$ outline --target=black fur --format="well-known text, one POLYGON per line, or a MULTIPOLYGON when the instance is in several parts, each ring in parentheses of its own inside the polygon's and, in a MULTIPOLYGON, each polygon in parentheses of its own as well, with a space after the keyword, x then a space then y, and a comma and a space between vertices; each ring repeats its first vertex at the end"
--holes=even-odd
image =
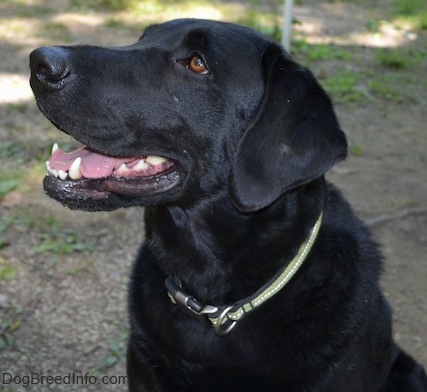
POLYGON ((424 370, 392 342, 390 309, 379 288, 382 258, 366 227, 357 218, 338 190, 324 180, 324 172, 346 156, 347 142, 339 126, 330 99, 309 71, 296 63, 280 46, 252 30, 230 24, 197 20, 180 20, 150 27, 136 44, 121 48, 103 48, 91 46, 40 48, 31 54, 32 84, 40 110, 58 127, 95 150, 114 156, 127 157, 154 154, 169 158, 177 163, 176 182, 164 181, 171 188, 153 191, 152 184, 138 197, 108 192, 98 193, 106 184, 102 181, 61 182, 47 176, 44 184, 48 194, 74 209, 107 210, 133 205, 146 206, 146 237, 132 271, 129 298, 131 332, 128 361, 130 392, 252 392, 427 392, 427 380, 424 370), (167 276, 179 276, 186 290, 203 303, 225 306, 252 294, 292 259, 322 210, 325 216, 317 239, 303 266, 284 289, 260 307, 247 315, 228 336, 216 337, 213 328, 188 316, 169 300, 163 283, 167 276), (188 60, 196 54, 202 58, 209 72, 201 75, 188 68, 188 60))

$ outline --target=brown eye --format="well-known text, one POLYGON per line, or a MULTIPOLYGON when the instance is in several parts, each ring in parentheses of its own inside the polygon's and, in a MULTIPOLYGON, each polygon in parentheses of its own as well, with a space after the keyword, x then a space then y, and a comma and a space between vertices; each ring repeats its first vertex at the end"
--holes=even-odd
POLYGON ((188 60, 188 69, 196 73, 205 75, 209 73, 204 61, 200 56, 196 55, 195 55, 188 60))

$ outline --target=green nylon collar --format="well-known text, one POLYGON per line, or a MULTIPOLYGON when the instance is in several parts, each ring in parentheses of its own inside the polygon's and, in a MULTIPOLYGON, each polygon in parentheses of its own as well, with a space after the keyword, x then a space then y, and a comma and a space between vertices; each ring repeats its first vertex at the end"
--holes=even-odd
POLYGON ((317 237, 323 218, 323 212, 322 212, 311 230, 308 238, 300 247, 297 253, 284 270, 280 271, 256 292, 252 295, 230 305, 223 306, 203 305, 195 298, 189 295, 182 290, 182 285, 179 279, 167 278, 165 284, 170 298, 172 302, 180 306, 182 310, 198 320, 213 326, 217 335, 222 336, 228 334, 245 315, 257 308, 284 288, 291 279, 303 264, 309 253, 317 237))

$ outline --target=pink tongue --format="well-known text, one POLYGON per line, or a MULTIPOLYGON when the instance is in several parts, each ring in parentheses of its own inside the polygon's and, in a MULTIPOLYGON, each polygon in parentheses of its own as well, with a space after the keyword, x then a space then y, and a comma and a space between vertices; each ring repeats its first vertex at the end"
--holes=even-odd
POLYGON ((110 176, 113 172, 113 170, 118 168, 123 163, 129 163, 138 159, 132 158, 115 158, 102 155, 89 150, 85 148, 82 148, 69 153, 65 153, 59 149, 54 152, 49 161, 50 168, 54 170, 59 170, 68 171, 76 158, 80 157, 82 161, 80 168, 82 175, 86 178, 101 178, 110 176))

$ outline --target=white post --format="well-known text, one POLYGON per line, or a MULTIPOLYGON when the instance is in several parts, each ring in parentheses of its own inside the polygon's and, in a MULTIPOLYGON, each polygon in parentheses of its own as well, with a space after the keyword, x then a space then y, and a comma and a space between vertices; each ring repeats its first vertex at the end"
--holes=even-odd
POLYGON ((284 20, 282 34, 282 44, 287 51, 290 52, 291 40, 292 21, 293 19, 292 13, 293 5, 293 0, 284 0, 284 15, 283 13, 284 20))

